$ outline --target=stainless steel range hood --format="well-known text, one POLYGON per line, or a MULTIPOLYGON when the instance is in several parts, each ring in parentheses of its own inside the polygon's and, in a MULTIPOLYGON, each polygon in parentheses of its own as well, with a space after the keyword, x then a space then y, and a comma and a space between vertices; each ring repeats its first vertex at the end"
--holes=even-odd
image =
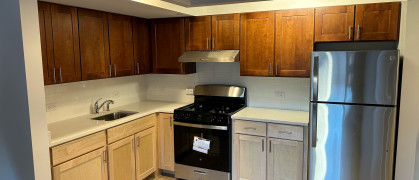
POLYGON ((179 57, 179 62, 239 62, 239 50, 213 50, 211 51, 186 51, 183 55, 179 57))

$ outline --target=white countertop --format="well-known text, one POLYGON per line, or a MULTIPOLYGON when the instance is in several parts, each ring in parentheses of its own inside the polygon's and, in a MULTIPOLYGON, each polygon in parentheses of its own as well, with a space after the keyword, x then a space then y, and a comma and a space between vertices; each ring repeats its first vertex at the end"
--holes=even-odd
POLYGON ((309 112, 305 111, 282 110, 280 109, 257 108, 251 107, 246 107, 232 116, 232 119, 248 120, 253 121, 257 121, 275 123, 304 126, 308 126, 309 120, 309 112))
POLYGON ((141 101, 141 102, 133 104, 118 107, 114 108, 110 111, 101 111, 100 114, 91 114, 52 123, 48 124, 48 129, 51 133, 50 147, 52 147, 69 141, 113 127, 136 119, 158 112, 173 113, 174 109, 187 105, 188 103, 169 102, 159 101, 141 101), (130 111, 135 111, 139 113, 127 117, 112 121, 105 121, 93 120, 90 118, 96 117, 114 112, 119 110, 130 111))

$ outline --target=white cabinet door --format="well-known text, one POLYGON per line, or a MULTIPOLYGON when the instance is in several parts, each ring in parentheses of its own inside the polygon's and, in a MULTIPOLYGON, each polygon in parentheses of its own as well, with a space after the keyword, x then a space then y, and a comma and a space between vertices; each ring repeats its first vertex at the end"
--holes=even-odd
POLYGON ((303 172, 303 142, 299 141, 288 140, 272 138, 268 138, 269 143, 268 148, 268 156, 267 154, 268 162, 268 180, 302 180, 303 172))
POLYGON ((235 166, 239 166, 237 169, 235 177, 236 180, 266 180, 266 137, 254 136, 245 135, 239 134, 235 134, 235 152, 236 150, 235 166))

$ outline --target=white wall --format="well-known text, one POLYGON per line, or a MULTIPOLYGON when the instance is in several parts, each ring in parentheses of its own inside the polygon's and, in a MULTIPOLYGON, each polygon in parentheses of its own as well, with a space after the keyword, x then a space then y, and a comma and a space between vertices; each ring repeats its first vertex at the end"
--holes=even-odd
POLYGON ((287 109, 308 111, 309 93, 309 79, 307 78, 258 77, 240 76, 240 63, 197 63, 197 73, 189 75, 147 75, 147 99, 152 100, 163 100, 187 102, 193 101, 193 96, 189 95, 186 95, 185 88, 192 88, 196 85, 203 84, 231 84, 246 87, 248 91, 248 106, 257 107, 287 109), (278 97, 278 92, 285 92, 285 98, 278 97))
POLYGON ((1 56, 0 61, 0 106, 1 121, 0 132, 0 179, 20 180, 39 179, 46 180, 51 179, 49 163, 48 142, 46 121, 44 104, 45 104, 42 75, 42 64, 40 44, 37 5, 37 0, 1 0, 0 5, 0 52, 1 56))
POLYGON ((419 178, 419 118, 418 114, 419 106, 419 84, 417 79, 419 76, 419 29, 419 0, 411 0, 407 2, 407 20, 405 24, 405 42, 402 46, 401 45, 404 59, 404 64, 402 85, 400 110, 399 129, 395 179, 398 180, 409 180, 413 179, 418 180, 419 178))
POLYGON ((114 100, 115 104, 109 106, 112 108, 138 102, 145 99, 146 85, 146 79, 144 75, 140 76, 133 76, 98 80, 86 81, 62 84, 45 86, 45 90, 47 113, 47 119, 48 123, 56 122, 62 120, 92 113, 93 104, 100 98, 104 98, 99 102, 109 99, 114 100))

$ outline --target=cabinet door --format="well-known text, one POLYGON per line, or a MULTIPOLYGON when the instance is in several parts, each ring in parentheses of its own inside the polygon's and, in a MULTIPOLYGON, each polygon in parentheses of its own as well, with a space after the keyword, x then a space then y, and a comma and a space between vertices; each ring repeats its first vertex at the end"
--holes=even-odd
POLYGON ((155 172, 156 168, 156 159, 157 155, 156 148, 156 129, 157 128, 153 127, 146 130, 140 132, 135 135, 136 140, 136 148, 135 152, 136 160, 136 175, 138 180, 146 178, 148 176, 154 172, 155 172))
POLYGON ((185 33, 186 39, 186 50, 210 50, 211 46, 210 44, 211 34, 211 16, 202 16, 200 17, 193 17, 185 18, 185 25, 186 29, 185 33))
POLYGON ((133 46, 132 21, 132 17, 116 14, 108 13, 109 25, 109 30, 110 52, 110 56, 112 68, 112 76, 116 77, 134 75, 134 69, 133 46))
POLYGON ((269 138, 269 151, 267 156, 268 162, 268 180, 302 180, 303 172, 303 142, 297 141, 279 139, 269 138))
POLYGON ((276 35, 275 42, 276 40, 275 51, 275 74, 279 76, 304 77, 308 77, 310 73, 310 68, 311 52, 313 51, 314 41, 313 37, 314 29, 314 9, 298 9, 298 10, 276 11, 276 35))
POLYGON ((183 54, 185 50, 184 27, 184 18, 172 18, 170 19, 162 19, 152 20, 151 28, 152 32, 152 49, 153 71, 155 73, 178 74, 191 73, 195 73, 195 63, 182 63, 178 62, 178 58, 183 54))
POLYGON ((266 138, 264 137, 235 134, 235 164, 236 168, 235 179, 238 180, 244 179, 249 180, 266 180, 266 138))
POLYGON ((241 20, 240 57, 240 75, 265 76, 272 76, 273 74, 272 68, 274 60, 274 16, 274 12, 270 11, 271 12, 261 12, 249 13, 241 14, 241 20))
POLYGON ((108 24, 107 14, 108 13, 78 8, 79 24, 80 48, 81 62, 82 80, 89 80, 105 78, 110 77, 110 72, 109 67, 110 63, 109 54, 108 24))
POLYGON ((44 84, 47 85, 55 83, 54 68, 54 63, 53 42, 52 35, 51 12, 51 5, 48 3, 42 2, 38 2, 38 10, 39 20, 40 30, 41 46, 42 56, 43 68, 44 84))
POLYGON ((400 2, 393 2, 389 3, 368 4, 360 5, 356 5, 355 26, 355 41, 372 40, 398 40, 399 30, 400 6, 400 2))
POLYGON ((79 81, 81 80, 80 63, 79 42, 78 27, 77 12, 77 8, 55 4, 51 4, 52 27, 53 41, 54 55, 54 59, 56 71, 57 82, 63 83, 70 82, 79 81))
POLYGON ((124 139, 118 141, 109 145, 108 144, 109 158, 109 179, 112 180, 135 180, 135 165, 134 136, 131 136, 124 139))
POLYGON ((211 43, 212 45, 212 49, 217 50, 226 50, 239 49, 240 19, 240 14, 229 14, 225 15, 220 15, 212 16, 212 38, 211 43))
POLYGON ((158 130, 158 136, 159 164, 159 168, 165 170, 174 171, 174 143, 173 118, 173 114, 168 114, 160 113, 159 115, 158 130))
POLYGON ((323 7, 315 9, 315 42, 330 41, 353 41, 353 36, 354 16, 355 6, 352 5, 350 6, 323 7))
POLYGON ((107 149, 103 147, 74 159, 71 160, 59 165, 52 168, 52 174, 54 180, 107 180, 108 176, 107 175, 106 150, 107 149))
POLYGON ((134 19, 133 28, 134 52, 134 56, 135 74, 144 74, 151 73, 152 71, 152 67, 150 55, 150 40, 149 35, 150 35, 148 22, 146 19, 136 18, 134 19))

